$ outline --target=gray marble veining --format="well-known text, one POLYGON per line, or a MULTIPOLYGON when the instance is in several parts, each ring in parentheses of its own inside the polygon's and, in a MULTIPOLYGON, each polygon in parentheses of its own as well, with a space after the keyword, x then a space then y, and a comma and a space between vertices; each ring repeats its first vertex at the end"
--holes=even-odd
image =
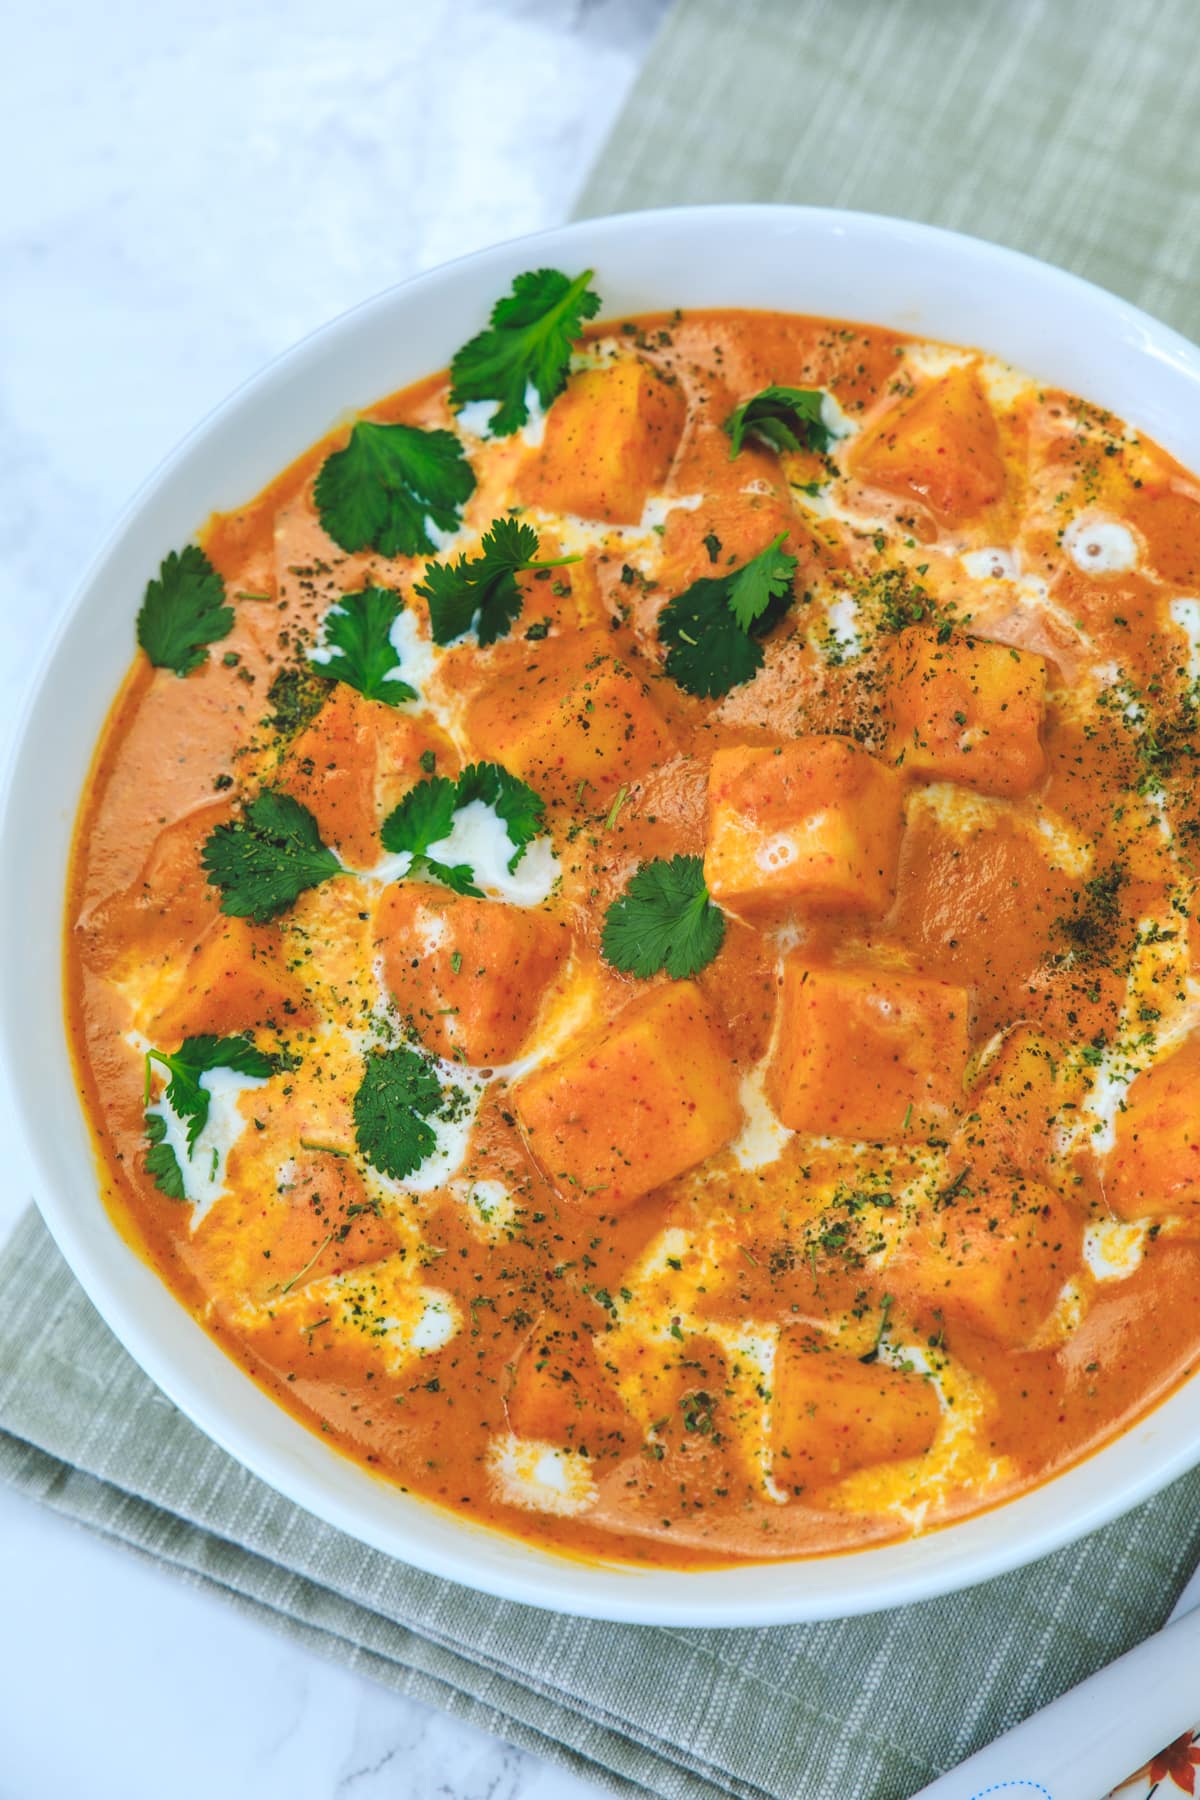
MULTIPOLYGON (((665 8, 663 0, 204 0, 41 0, 7 19, 0 145, 0 752, 38 656, 91 554, 141 480, 196 420, 264 362, 325 319, 403 276, 488 242, 554 223, 564 216, 665 8)), ((286 1643, 261 1623, 0 1490, 0 1800, 212 1800, 569 1800, 596 1792, 558 1769, 286 1643)), ((6 1095, 0 1091, 0 1238, 31 1194, 6 1095)))

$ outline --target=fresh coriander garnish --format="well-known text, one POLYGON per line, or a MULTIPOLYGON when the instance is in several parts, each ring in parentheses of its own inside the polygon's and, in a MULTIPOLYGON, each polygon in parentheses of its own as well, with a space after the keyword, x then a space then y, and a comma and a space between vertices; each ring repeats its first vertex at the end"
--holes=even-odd
POLYGON ((280 668, 274 676, 268 689, 267 698, 273 710, 260 722, 284 740, 290 740, 306 728, 317 715, 332 690, 330 681, 319 676, 316 667, 306 661, 280 668))
POLYGON ((458 437, 450 431, 360 420, 353 428, 347 446, 327 457, 315 481, 314 498, 324 530, 346 551, 372 549, 387 557, 435 553, 436 547, 429 533, 429 521, 445 532, 459 529, 462 507, 475 489, 475 477, 458 437))
POLYGON ((326 1236, 304 1265, 280 1288, 279 1293, 281 1298, 287 1295, 315 1265, 328 1247, 333 1242, 334 1234, 331 1230, 326 1236))
POLYGON ((147 1112, 144 1117, 145 1134, 150 1146, 145 1155, 145 1167, 158 1189, 169 1198, 185 1202, 188 1198, 182 1172, 175 1151, 166 1140, 168 1122, 162 1115, 147 1112))
POLYGON ((579 337, 584 321, 594 317, 600 306, 599 296, 587 287, 594 272, 587 269, 573 280, 557 270, 541 269, 516 276, 510 294, 495 303, 488 327, 463 346, 452 360, 450 404, 458 410, 471 401, 498 401, 487 428, 492 437, 509 436, 528 420, 527 389, 532 385, 543 408, 548 407, 565 385, 573 341, 579 337))
POLYGON ((234 622, 234 609, 227 604, 224 582, 200 547, 188 544, 182 552, 172 552, 162 561, 158 577, 148 582, 137 620, 137 641, 154 666, 169 668, 182 678, 208 660, 208 645, 227 636, 234 622))
POLYGON ((249 1077, 265 1078, 277 1071, 278 1060, 257 1048, 245 1035, 219 1037, 210 1033, 185 1038, 177 1052, 165 1052, 151 1047, 146 1053, 146 1093, 148 1098, 152 1064, 157 1063, 168 1072, 166 1097, 173 1111, 187 1122, 187 1144, 190 1152, 208 1120, 211 1096, 200 1080, 201 1075, 221 1067, 249 1077))
POLYGON ((437 1138, 430 1119, 442 1114, 444 1103, 442 1085, 431 1061, 417 1051, 404 1046, 369 1054, 352 1107, 358 1152, 380 1172, 399 1181, 412 1174, 436 1148, 437 1138))
POLYGON ((433 640, 440 645, 450 644, 474 627, 478 641, 483 647, 508 634, 523 605, 516 577, 520 573, 565 566, 580 561, 578 554, 538 562, 538 533, 529 525, 508 517, 496 519, 481 541, 481 553, 475 557, 460 556, 455 562, 431 563, 416 591, 428 600, 433 640))
POLYGON ((1112 963, 1128 930, 1122 910, 1120 895, 1122 888, 1129 878, 1127 868, 1122 864, 1113 862, 1084 883, 1075 896, 1077 909, 1073 915, 1055 919, 1054 928, 1066 938, 1073 958, 1081 963, 1090 959, 1100 963, 1112 963))
POLYGON ((645 979, 663 970, 674 979, 692 977, 712 961, 720 949, 725 935, 725 917, 709 898, 700 856, 680 856, 668 860, 656 859, 639 867, 622 896, 607 909, 601 943, 603 956, 617 969, 645 979))
MULTIPOLYGON (((939 644, 948 642, 955 631, 967 632, 972 614, 959 615, 956 601, 952 600, 943 605, 928 593, 920 583, 913 581, 910 569, 904 565, 893 565, 860 582, 854 597, 867 606, 878 608, 879 629, 898 633, 913 625, 924 624, 935 630, 939 644)), ((923 574, 929 565, 919 565, 916 573, 923 574)))
POLYGON ((210 881, 222 894, 220 909, 225 914, 265 923, 292 904, 301 893, 343 872, 343 867, 336 854, 322 842, 314 815, 290 794, 266 788, 248 804, 240 820, 217 826, 204 843, 200 859, 210 881))
POLYGON ((791 605, 796 559, 782 549, 787 533, 783 533, 745 565, 722 577, 702 577, 666 604, 658 618, 659 639, 666 645, 665 671, 686 691, 702 697, 716 697, 753 678, 764 662, 760 638, 791 605))
POLYGON ((480 890, 472 884, 472 871, 466 864, 448 866, 426 856, 430 847, 448 837, 453 827, 457 783, 445 776, 434 776, 423 780, 410 790, 384 821, 381 838, 384 849, 393 854, 408 853, 412 859, 408 872, 411 876, 426 873, 460 893, 478 895, 480 890))
POLYGON ((612 831, 615 828, 619 815, 628 795, 628 784, 622 784, 615 797, 605 821, 605 829, 612 831))
MULTIPOLYGON (((244 1036, 218 1037, 209 1033, 185 1038, 178 1051, 170 1053, 151 1048, 146 1054, 144 1104, 149 1102, 152 1066, 156 1062, 169 1073, 164 1095, 174 1114, 185 1122, 187 1151, 190 1156, 209 1117, 211 1095, 200 1079, 203 1074, 221 1067, 249 1077, 267 1078, 277 1070, 279 1060, 259 1050, 244 1036)), ((150 1147, 146 1155, 146 1167, 161 1191, 172 1199, 185 1200, 187 1196, 183 1174, 175 1152, 167 1139, 167 1122, 162 1114, 146 1111, 144 1125, 150 1147)))
POLYGON ((357 592, 344 594, 324 617, 324 647, 310 652, 308 661, 318 675, 339 679, 368 698, 393 706, 418 697, 416 689, 398 675, 402 661, 389 633, 404 608, 399 593, 377 586, 369 586, 357 592))
POLYGON ((862 1364, 870 1364, 877 1361, 888 1329, 893 1299, 891 1293, 885 1293, 881 1298, 880 1318, 874 1343, 868 1352, 858 1358, 862 1364))
POLYGON ((498 764, 480 763, 467 766, 456 781, 436 776, 421 782, 408 792, 384 822, 381 835, 384 848, 392 854, 406 852, 412 856, 409 875, 433 877, 460 894, 481 897, 482 891, 475 883, 475 871, 466 863, 449 865, 428 856, 429 849, 451 836, 455 815, 475 800, 491 807, 503 822, 514 853, 507 864, 510 873, 516 869, 529 843, 541 832, 545 801, 533 790, 498 764))
POLYGON ((514 852, 508 863, 509 872, 515 871, 529 845, 542 830, 546 804, 537 792, 497 763, 478 763, 465 768, 457 780, 456 811, 476 800, 492 807, 504 824, 514 852))
POLYGON ((731 440, 731 458, 738 456, 747 435, 755 436, 777 451, 812 450, 823 454, 828 452, 835 437, 824 421, 822 411, 823 391, 786 386, 770 385, 739 406, 725 422, 723 428, 731 440))

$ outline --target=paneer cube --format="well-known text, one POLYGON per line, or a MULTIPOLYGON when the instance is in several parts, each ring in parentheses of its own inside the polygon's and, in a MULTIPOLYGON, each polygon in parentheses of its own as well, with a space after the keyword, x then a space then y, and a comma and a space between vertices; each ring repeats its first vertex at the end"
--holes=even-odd
POLYGON ((281 1196, 286 1208, 286 1224, 282 1220, 273 1242, 272 1260, 289 1271, 304 1268, 326 1238, 330 1239, 325 1262, 313 1262, 306 1272, 314 1278, 378 1261, 393 1254, 397 1246, 396 1232, 373 1204, 361 1176, 347 1158, 300 1147, 291 1160, 287 1185, 281 1196))
POLYGON ((548 413, 542 444, 521 464, 515 485, 519 500, 552 511, 630 525, 640 521, 647 497, 664 483, 686 422, 686 400, 678 383, 637 356, 623 356, 608 365, 575 373, 548 413))
POLYGON ((235 1306, 243 1300, 261 1308, 282 1299, 281 1289, 298 1294, 304 1285, 394 1255, 398 1245, 395 1231, 374 1205, 350 1157, 296 1146, 288 1161, 286 1181, 248 1181, 230 1192, 206 1214, 192 1242, 192 1253, 215 1294, 235 1306))
POLYGON ((1049 1316, 1066 1281, 1080 1263, 1083 1222, 1054 1190, 1035 1181, 985 1170, 978 1177, 969 1169, 949 1183, 907 1233, 896 1256, 887 1265, 888 1290, 926 1326, 958 1322, 1012 1348, 1028 1345, 1049 1316))
POLYGON ((1126 1219, 1160 1219, 1174 1214, 1200 1226, 1200 1038, 1193 1037, 1161 1062, 1138 1075, 1127 1090, 1125 1107, 1116 1120, 1116 1141, 1106 1163, 1105 1195, 1114 1211, 1126 1219))
POLYGON ((889 413, 860 441, 852 460, 853 472, 863 481, 902 496, 910 495, 925 505, 941 523, 951 526, 975 515, 1004 496, 1006 482, 1003 455, 996 422, 975 368, 965 365, 954 368, 889 413))
POLYGON ((187 963, 175 992, 145 1028, 154 1042, 171 1045, 190 1035, 239 1033, 260 1025, 285 1030, 311 1023, 314 1015, 302 985, 285 967, 278 925, 260 926, 239 918, 221 918, 207 930, 187 963))
POLYGON ((794 1491, 827 1484, 865 1466, 921 1456, 930 1448, 938 1429, 941 1411, 935 1387, 923 1376, 906 1374, 878 1361, 868 1364, 831 1348, 813 1335, 799 1330, 782 1333, 775 1365, 772 1418, 773 1475, 778 1486, 794 1491))
POLYGON ((544 911, 458 894, 432 883, 401 882, 387 888, 377 910, 375 928, 385 979, 399 1009, 412 1019, 425 1045, 446 1058, 460 1056, 476 1067, 512 1061, 519 1053, 535 1021, 545 993, 571 946, 568 922, 544 911))
POLYGON ((742 1436, 748 1413, 757 1421, 763 1408, 759 1393, 747 1407, 742 1389, 748 1377, 753 1380, 750 1361, 727 1355, 723 1347, 690 1320, 679 1336, 665 1333, 656 1339, 643 1333, 617 1332, 603 1340, 605 1360, 617 1369, 626 1406, 643 1433, 664 1444, 685 1442, 693 1433, 733 1442, 742 1436))
POLYGON ((1030 1175, 1046 1177, 1055 1159, 1056 1138, 1064 1123, 1071 1120, 1082 1087, 1065 1052, 1031 1027, 1019 1024, 1008 1033, 1001 1047, 989 1061, 971 1095, 956 1138, 955 1154, 968 1164, 985 1158, 989 1166, 998 1165, 1030 1175))
POLYGON ((611 1374, 602 1371, 590 1333, 561 1315, 547 1314, 539 1321, 514 1364, 506 1406, 510 1426, 519 1436, 549 1442, 568 1449, 585 1451, 592 1458, 622 1450, 638 1436, 616 1392, 611 1374))
POLYGON ((922 779, 955 781, 994 795, 1016 797, 1029 793, 1042 779, 1047 766, 1040 735, 1045 710, 1046 664, 1039 655, 968 636, 940 641, 937 633, 912 628, 901 633, 889 658, 887 751, 894 765, 922 779))
POLYGON ((421 777, 421 753, 431 749, 443 760, 448 746, 433 727, 421 719, 364 698, 348 685, 338 683, 315 718, 292 742, 280 766, 276 782, 315 814, 322 837, 352 866, 369 867, 382 856, 379 832, 383 817, 400 796, 421 777))
POLYGON ((741 1124, 737 1077, 727 1051, 693 982, 680 981, 651 989, 571 1050, 562 1061, 533 1073, 514 1090, 515 1105, 533 1155, 559 1193, 595 1213, 614 1214, 716 1152, 734 1136, 741 1124))
POLYGON ((544 798, 566 802, 580 795, 589 807, 674 754, 672 735, 641 680, 613 655, 608 634, 599 630, 549 638, 537 644, 498 645, 488 685, 469 705, 466 727, 479 753, 499 762, 531 784, 544 798))
POLYGON ((747 914, 786 912, 793 908, 823 912, 846 911, 876 916, 886 912, 892 901, 903 821, 903 785, 900 777, 849 740, 812 735, 774 748, 738 748, 716 752, 711 762, 705 876, 712 899, 731 910, 747 914))
POLYGON ((888 968, 810 966, 801 953, 793 953, 784 963, 776 1048, 767 1076, 767 1094, 784 1125, 804 1133, 860 1141, 905 1141, 941 1128, 959 1108, 968 1053, 969 994, 965 988, 888 968))
POLYGON ((152 963, 178 964, 220 919, 218 890, 208 882, 201 861, 203 844, 218 826, 230 823, 235 813, 227 798, 223 798, 183 814, 156 833, 134 880, 99 904, 76 928, 87 963, 112 975, 147 971, 152 963))
POLYGON ((662 538, 662 559, 658 571, 658 596, 679 594, 697 580, 721 576, 751 561, 781 536, 786 535, 785 550, 798 558, 797 592, 814 582, 833 558, 833 549, 815 536, 811 521, 796 514, 787 492, 744 492, 741 474, 734 492, 726 495, 706 494, 702 505, 679 504, 666 513, 662 538))
MULTIPOLYGON (((516 577, 522 600, 520 617, 516 627, 517 633, 524 638, 531 626, 564 632, 575 632, 602 626, 608 617, 600 594, 594 551, 588 551, 581 561, 562 567, 523 572, 516 577)), ((549 561, 565 553, 560 542, 551 532, 539 532, 538 559, 549 561)))

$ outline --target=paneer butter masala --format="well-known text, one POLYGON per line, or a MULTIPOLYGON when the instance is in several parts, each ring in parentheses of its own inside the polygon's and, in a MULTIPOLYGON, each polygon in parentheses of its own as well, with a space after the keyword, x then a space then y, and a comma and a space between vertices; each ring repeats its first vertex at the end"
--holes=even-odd
POLYGON ((241 510, 214 517, 149 580, 137 619, 138 654, 101 742, 78 828, 67 923, 70 1031, 113 1216, 206 1328, 268 1391, 344 1453, 439 1505, 571 1554, 682 1566, 843 1550, 937 1525, 1021 1492, 1101 1444, 1193 1372, 1200 1353, 1200 1039, 1194 910, 1200 852, 1200 485, 1132 426, 982 354, 827 319, 717 310, 599 324, 593 276, 522 275, 450 366, 336 429, 241 510))

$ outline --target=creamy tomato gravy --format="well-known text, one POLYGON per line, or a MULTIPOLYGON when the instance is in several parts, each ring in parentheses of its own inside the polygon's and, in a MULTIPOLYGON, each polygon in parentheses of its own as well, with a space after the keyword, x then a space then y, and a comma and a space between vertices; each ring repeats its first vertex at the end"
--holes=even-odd
POLYGON ((1111 1437, 1194 1369, 1200 1343, 1200 1070, 1193 912, 1200 816, 1193 763, 1200 660, 1200 487, 1166 455, 1111 416, 980 355, 826 320, 718 311, 593 330, 543 425, 494 441, 437 376, 381 403, 369 417, 459 432, 477 485, 440 559, 467 553, 510 507, 538 530, 540 557, 580 560, 519 578, 522 612, 496 644, 433 645, 420 582, 429 559, 343 551, 321 528, 312 483, 345 431, 317 446, 242 510, 210 520, 201 539, 236 611, 232 630, 186 679, 139 659, 115 705, 82 806, 71 880, 67 960, 71 1036, 113 1215, 210 1332, 276 1397, 348 1455, 438 1503, 572 1553, 681 1565, 834 1551, 936 1525, 1022 1491, 1111 1437), (780 540, 796 562, 791 603, 765 636, 763 669, 722 696, 696 697, 667 674, 657 625, 664 603, 780 540), (486 806, 457 823, 452 856, 475 867, 484 896, 465 898, 383 850, 380 825, 419 782, 486 759, 519 774, 546 802, 541 831, 512 870, 486 806), (200 863, 204 845, 265 785, 299 799, 346 868, 264 923, 227 916, 200 863), (605 918, 641 865, 698 857, 725 928, 719 953, 688 978, 621 973, 600 951, 605 918), (145 1054, 202 1033, 247 1035, 278 1062, 266 1077, 214 1070, 200 1152, 190 1157, 152 1064, 150 1095, 185 1165, 187 1198, 168 1198, 147 1173, 145 1054), (449 1099, 419 1169, 395 1180, 360 1153, 354 1108, 366 1061, 380 1044, 418 1047, 449 1099), (331 605, 373 583, 404 601, 393 639, 416 697, 393 707, 315 672, 331 605), (824 390, 830 449, 778 450, 754 435, 734 457, 723 422, 769 383, 824 390))

